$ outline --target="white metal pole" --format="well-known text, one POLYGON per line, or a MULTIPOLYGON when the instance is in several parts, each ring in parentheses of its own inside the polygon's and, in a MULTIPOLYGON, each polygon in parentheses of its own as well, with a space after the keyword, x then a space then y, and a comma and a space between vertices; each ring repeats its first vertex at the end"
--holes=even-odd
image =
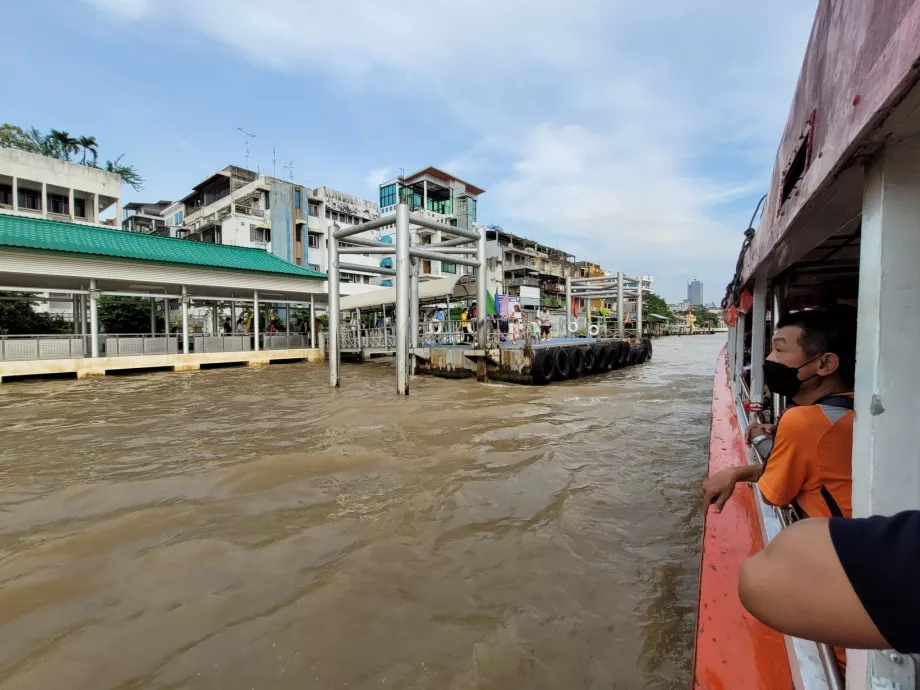
POLYGON ((624 287, 623 274, 620 270, 617 274, 617 307, 618 329, 618 335, 621 339, 625 338, 625 325, 624 302, 624 287))
POLYGON ((410 276, 411 264, 409 253, 410 236, 409 227, 409 212, 408 205, 400 202, 397 206, 396 221, 396 266, 397 270, 396 283, 396 341, 397 363, 397 392, 401 395, 407 395, 409 391, 409 368, 408 355, 410 316, 409 312, 410 302, 411 280, 410 276))
POLYGON ((253 290, 253 329, 254 343, 253 347, 254 351, 260 351, 259 333, 260 329, 259 318, 259 299, 258 290, 253 290))
POLYGON ((74 335, 81 335, 79 309, 81 304, 80 295, 72 295, 72 318, 74 335))
POLYGON ((90 279, 90 326, 91 348, 91 357, 95 358, 99 358, 99 335, 98 312, 98 292, 96 288, 96 280, 90 279))
POLYGON ((738 382, 742 380, 744 361, 744 346, 746 315, 739 311, 736 324, 736 343, 733 379, 738 382))
MULTIPOLYGON (((752 333, 751 352, 750 401, 761 405, 763 396, 763 364, 765 357, 766 325, 766 303, 767 281, 766 275, 761 273, 755 276, 753 296, 753 308, 751 318, 751 329, 752 333)), ((750 419, 754 422, 754 413, 760 410, 752 409, 750 419)))
POLYGON ((363 349, 362 338, 361 312, 359 308, 356 308, 355 311, 356 324, 357 344, 359 352, 363 349))
POLYGON ((181 285, 181 294, 182 336, 182 342, 183 354, 189 354, 189 319, 188 302, 189 302, 186 285, 181 285))
POLYGON ((410 310, 411 318, 410 344, 413 349, 419 347, 419 324, 420 320, 419 313, 419 283, 420 261, 417 259, 412 259, 410 268, 411 274, 410 310))
POLYGON ((316 347, 315 316, 315 300, 314 295, 311 294, 310 301, 310 345, 311 349, 315 349, 316 347))
POLYGON ((150 324, 151 336, 156 336, 156 313, 155 298, 150 298, 150 324))
POLYGON ((637 338, 641 340, 642 338, 643 314, 643 304, 642 283, 640 277, 639 282, 639 288, 637 296, 637 317, 636 322, 637 338))
POLYGON ((230 309, 231 307, 231 334, 236 334, 236 305, 235 301, 231 300, 230 309))
POLYGON ((339 375, 340 355, 340 274, 338 264, 338 241, 333 234, 340 228, 335 223, 328 234, 328 350, 330 387, 340 387, 339 375))
POLYGON ((481 226, 478 228, 479 236, 477 243, 477 257, 479 264, 477 271, 477 302, 478 336, 477 348, 485 349, 488 342, 488 303, 487 280, 487 239, 485 228, 481 226))
POLYGON ((568 326, 572 319, 572 290, 571 277, 565 277, 565 321, 562 338, 568 334, 568 326))

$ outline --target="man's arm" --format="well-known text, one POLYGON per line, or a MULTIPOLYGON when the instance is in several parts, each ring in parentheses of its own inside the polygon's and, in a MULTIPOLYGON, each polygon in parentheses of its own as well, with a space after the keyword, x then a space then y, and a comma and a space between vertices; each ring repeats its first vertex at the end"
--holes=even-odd
POLYGON ((738 482, 756 482, 763 471, 763 465, 746 465, 744 466, 726 468, 708 478, 703 482, 702 489, 703 494, 702 505, 705 513, 710 504, 714 505, 714 513, 721 513, 722 509, 731 496, 738 482))
POLYGON ((841 564, 831 539, 827 519, 809 519, 796 523, 782 532, 762 551, 749 559, 742 565, 739 581, 739 596, 744 607, 764 624, 787 635, 852 649, 884 649, 890 647, 862 605, 841 564))

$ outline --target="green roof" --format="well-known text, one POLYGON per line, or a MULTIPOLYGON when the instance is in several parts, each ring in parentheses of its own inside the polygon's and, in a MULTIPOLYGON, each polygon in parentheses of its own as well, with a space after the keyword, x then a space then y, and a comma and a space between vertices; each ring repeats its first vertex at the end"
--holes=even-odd
POLYGON ((316 279, 326 279, 326 274, 293 264, 263 250, 169 238, 105 228, 19 216, 0 214, 0 246, 100 256, 203 267, 286 275, 316 279))

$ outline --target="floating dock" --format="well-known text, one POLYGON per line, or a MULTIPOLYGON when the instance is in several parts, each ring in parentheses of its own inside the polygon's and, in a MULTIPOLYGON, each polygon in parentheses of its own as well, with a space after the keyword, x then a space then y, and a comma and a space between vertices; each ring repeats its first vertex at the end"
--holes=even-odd
POLYGON ((448 378, 476 378, 480 381, 496 380, 528 385, 547 385, 554 382, 601 374, 617 369, 643 363, 652 358, 653 348, 651 339, 637 340, 578 338, 565 338, 546 342, 520 345, 502 343, 495 347, 479 349, 469 345, 442 345, 414 348, 411 352, 415 365, 415 373, 448 378))

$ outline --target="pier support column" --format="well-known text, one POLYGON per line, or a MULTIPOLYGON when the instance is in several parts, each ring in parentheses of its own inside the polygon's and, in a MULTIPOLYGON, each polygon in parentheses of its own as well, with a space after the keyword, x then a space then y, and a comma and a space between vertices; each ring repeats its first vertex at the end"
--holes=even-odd
MULTIPOLYGON (((421 269, 419 259, 411 258, 410 309, 410 343, 412 348, 417 348, 419 345, 419 324, 420 320, 419 307, 419 274, 421 269)), ((412 367, 414 374, 414 363, 412 367)))
POLYGON ((315 297, 311 293, 310 302, 310 331, 309 329, 310 337, 310 349, 316 349, 315 312, 315 297))
POLYGON ((253 330, 254 342, 253 347, 254 351, 260 351, 259 332, 259 299, 258 290, 253 290, 253 330))
POLYGON ((190 299, 185 285, 181 285, 181 306, 182 328, 182 348, 183 354, 189 354, 189 310, 188 308, 190 299))
POLYGON ((340 228, 335 223, 327 234, 328 242, 328 352, 330 387, 340 387, 339 375, 340 361, 340 278, 338 254, 338 241, 334 235, 340 228))
POLYGON ((638 281, 637 308, 637 317, 636 321, 637 339, 642 340, 643 316, 643 304, 642 281, 641 276, 638 281))
POLYGON ((91 357, 95 358, 99 358, 99 335, 98 312, 98 301, 99 293, 96 287, 96 280, 90 279, 90 293, 89 297, 90 303, 90 347, 91 357))
POLYGON ((563 333, 561 337, 565 338, 568 334, 568 326, 572 319, 572 294, 571 277, 566 277, 565 282, 565 323, 563 329, 563 333))
POLYGON ((409 312, 410 304, 411 263, 409 253, 410 246, 409 217, 408 205, 400 202, 397 206, 396 221, 396 266, 397 270, 396 283, 396 346, 397 368, 397 391, 399 395, 408 395, 409 391, 409 340, 410 318, 409 312))
POLYGON ((477 313, 478 327, 477 348, 486 349, 488 342, 488 303, 487 280, 487 238, 484 226, 480 226, 478 230, 479 236, 477 243, 477 260, 481 263, 477 269, 477 313))
POLYGON ((150 322, 151 336, 156 336, 156 305, 155 298, 150 298, 150 322))
POLYGON ((625 324, 624 303, 624 297, 623 293, 624 287, 623 274, 620 270, 617 274, 617 305, 618 327, 618 337, 621 339, 625 338, 625 324))

